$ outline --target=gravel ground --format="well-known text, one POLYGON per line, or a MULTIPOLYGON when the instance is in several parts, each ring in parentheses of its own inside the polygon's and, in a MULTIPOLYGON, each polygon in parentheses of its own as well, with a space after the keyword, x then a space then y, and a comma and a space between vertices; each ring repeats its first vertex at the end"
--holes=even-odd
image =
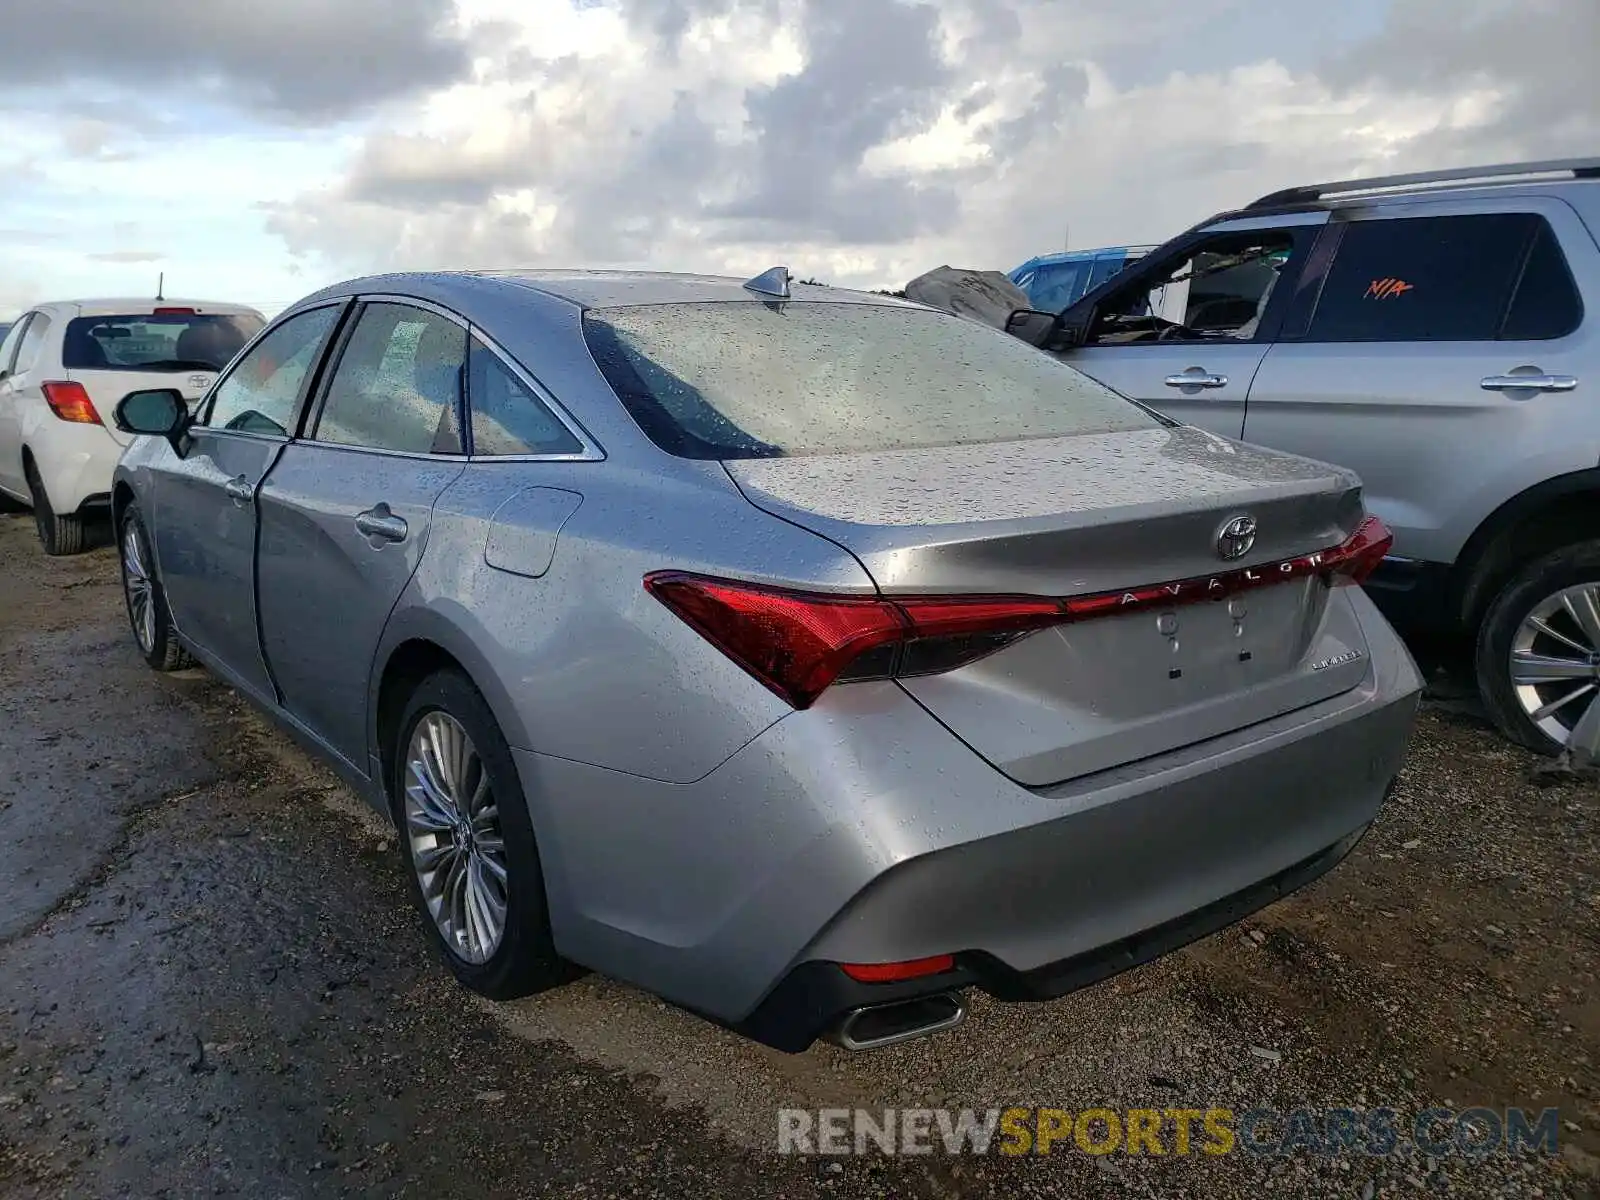
POLYGON ((1464 1196, 1600 1196, 1600 1011, 1595 996, 1600 898, 1595 862, 1600 795, 1592 782, 1538 776, 1536 760, 1497 741, 1442 679, 1441 698, 1423 714, 1399 791, 1368 839, 1332 876, 1238 927, 1159 962, 1047 1006, 1000 1006, 979 998, 966 1026, 939 1038, 857 1057, 826 1047, 789 1057, 741 1041, 624 986, 594 977, 506 1006, 475 1001, 433 964, 405 898, 390 830, 333 779, 200 670, 158 678, 139 663, 125 630, 112 553, 44 560, 25 519, 0 517, 0 1174, 0 1196, 761 1196, 1346 1196, 1361 1200, 1435 1192, 1464 1196), (774 1154, 778 1109, 941 1107, 1333 1107, 1559 1107, 1561 1152, 1554 1158, 1083 1155, 816 1159, 774 1154))

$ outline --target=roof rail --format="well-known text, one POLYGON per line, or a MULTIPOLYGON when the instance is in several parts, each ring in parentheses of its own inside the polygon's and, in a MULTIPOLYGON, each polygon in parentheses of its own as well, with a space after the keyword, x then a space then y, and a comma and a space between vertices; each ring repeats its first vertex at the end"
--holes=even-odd
POLYGON ((1493 180, 1549 174, 1567 174, 1574 178, 1600 178, 1600 158, 1580 158, 1462 168, 1333 182, 1285 189, 1263 196, 1246 206, 1247 211, 1314 202, 1331 195, 1413 187, 1462 181, 1493 180))

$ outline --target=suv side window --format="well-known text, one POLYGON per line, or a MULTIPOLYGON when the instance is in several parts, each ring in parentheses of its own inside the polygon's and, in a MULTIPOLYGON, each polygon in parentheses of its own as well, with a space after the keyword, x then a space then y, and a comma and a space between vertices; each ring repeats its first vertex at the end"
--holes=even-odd
POLYGON ((341 311, 340 305, 329 305, 299 313, 278 325, 236 362, 232 370, 212 393, 207 414, 199 423, 208 427, 288 437, 302 390, 341 311))
POLYGON ((1140 282, 1137 287, 1115 291, 1102 305, 1089 338, 1089 345, 1116 345, 1162 341, 1255 341, 1260 321, 1295 250, 1295 230, 1269 229, 1219 234, 1194 245, 1180 261, 1140 282))
POLYGON ((1503 338, 1561 337, 1576 325, 1582 307, 1555 236, 1545 219, 1533 213, 1495 213, 1452 216, 1386 218, 1353 222, 1341 228, 1339 243, 1304 338, 1314 342, 1488 341, 1503 338))
POLYGON ((535 394, 507 367, 497 354, 474 337, 470 346, 469 393, 473 454, 477 456, 578 454, 583 445, 535 394))
POLYGON ((35 312, 28 322, 19 344, 13 372, 18 373, 28 370, 34 365, 45 336, 51 325, 50 319, 43 313, 35 312))
POLYGON ((466 329, 452 320, 429 311, 397 303, 378 302, 365 304, 336 365, 316 426, 315 439, 322 442, 410 453, 461 454, 462 450, 459 416, 467 341, 466 329))
POLYGON ((1502 340, 1546 340, 1564 337, 1577 329, 1583 318, 1582 299, 1555 232, 1543 218, 1539 216, 1537 231, 1508 313, 1498 334, 1502 340))

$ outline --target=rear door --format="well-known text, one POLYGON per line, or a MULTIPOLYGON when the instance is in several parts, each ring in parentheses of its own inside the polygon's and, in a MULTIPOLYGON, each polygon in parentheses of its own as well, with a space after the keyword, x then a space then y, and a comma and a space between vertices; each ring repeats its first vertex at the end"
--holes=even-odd
POLYGON ((1284 310, 1294 277, 1327 213, 1230 220, 1130 268, 1120 286, 1082 302, 1096 307, 1087 345, 1063 356, 1067 362, 1123 394, 1147 404, 1180 421, 1237 439, 1243 432, 1248 391, 1284 310))
POLYGON ((1600 325, 1587 320, 1574 278, 1600 278, 1600 253, 1570 206, 1551 197, 1507 196, 1486 200, 1446 200, 1384 205, 1342 214, 1329 227, 1312 260, 1298 306, 1264 361, 1250 394, 1245 436, 1252 441, 1351 467, 1363 480, 1368 506, 1395 530, 1397 555, 1448 564, 1477 524, 1502 502, 1539 481, 1600 462, 1600 426, 1593 420, 1595 379, 1583 377, 1600 352, 1600 325))
POLYGON ((272 701, 274 693, 257 634, 255 591, 257 496, 262 481, 289 440, 299 410, 343 306, 336 303, 298 313, 277 325, 240 358, 208 398, 185 455, 172 457, 154 476, 154 534, 165 594, 177 628, 223 674, 261 699, 272 701))
POLYGON ((354 319, 315 411, 307 418, 306 436, 287 445, 260 494, 259 602, 262 639, 285 708, 363 774, 367 774, 366 703, 370 667, 389 614, 421 561, 436 499, 465 468, 461 430, 467 331, 460 319, 414 300, 376 297, 364 303, 354 319))

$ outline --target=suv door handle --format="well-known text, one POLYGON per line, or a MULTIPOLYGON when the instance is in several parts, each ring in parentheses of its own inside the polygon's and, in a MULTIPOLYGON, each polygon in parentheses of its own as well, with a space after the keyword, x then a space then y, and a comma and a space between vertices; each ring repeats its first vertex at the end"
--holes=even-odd
POLYGON ((1191 387, 1210 389, 1222 388, 1228 386, 1228 376, 1196 370, 1191 373, 1180 373, 1167 376, 1164 381, 1166 386, 1178 388, 1191 387))
POLYGON ((225 493, 238 504, 242 505, 253 501, 254 487, 245 476, 241 475, 229 481, 224 486, 225 493))
POLYGON ((375 544, 379 541, 400 542, 408 536, 408 524, 403 518, 393 514, 386 503, 380 503, 373 508, 362 512, 356 517, 355 524, 359 532, 373 540, 375 544))
POLYGON ((1574 390, 1578 384, 1577 377, 1569 375, 1541 374, 1511 374, 1484 377, 1479 384, 1485 390, 1561 392, 1574 390))

